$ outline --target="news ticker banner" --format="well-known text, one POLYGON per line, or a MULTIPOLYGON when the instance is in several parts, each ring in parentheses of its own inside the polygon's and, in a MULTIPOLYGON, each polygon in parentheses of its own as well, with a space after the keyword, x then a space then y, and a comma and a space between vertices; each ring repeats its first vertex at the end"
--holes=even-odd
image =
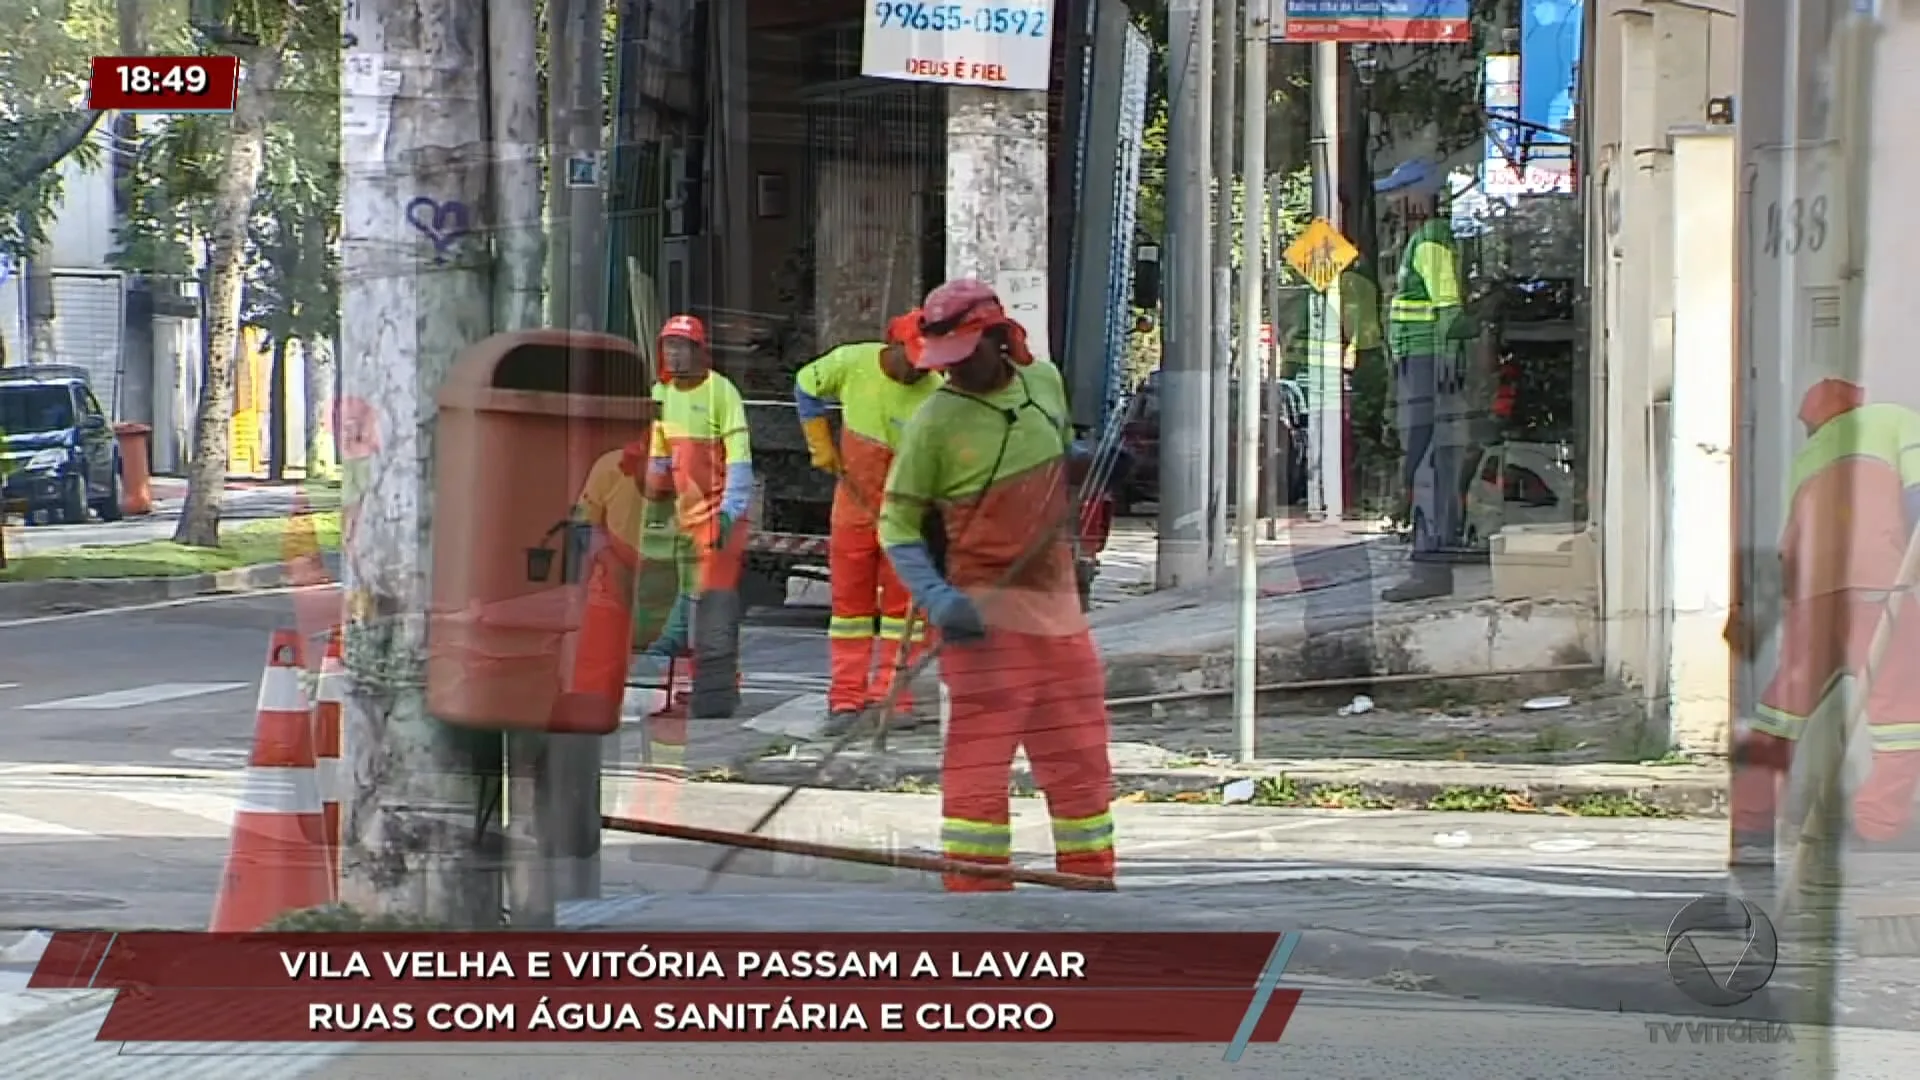
POLYGON ((1126 934, 699 934, 549 933, 241 935, 57 932, 28 982, 31 989, 116 989, 98 1040, 121 1042, 843 1041, 1225 1043, 1232 1060, 1248 1045, 1281 1038, 1301 993, 1278 987, 1299 935, 1266 933, 1126 934))

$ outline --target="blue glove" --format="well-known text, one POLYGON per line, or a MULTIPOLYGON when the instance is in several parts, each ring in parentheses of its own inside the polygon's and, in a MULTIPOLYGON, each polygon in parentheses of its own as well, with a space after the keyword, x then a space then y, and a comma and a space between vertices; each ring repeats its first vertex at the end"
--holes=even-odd
POLYGON ((930 597, 926 605, 928 622, 938 630, 946 640, 963 643, 981 640, 986 636, 987 628, 977 607, 967 595, 949 585, 943 590, 930 597))
POLYGON ((916 604, 926 612, 928 622, 950 640, 960 642, 979 640, 987 633, 983 618, 971 599, 944 579, 938 571, 925 544, 911 543, 887 547, 886 553, 900 580, 908 589, 916 604))

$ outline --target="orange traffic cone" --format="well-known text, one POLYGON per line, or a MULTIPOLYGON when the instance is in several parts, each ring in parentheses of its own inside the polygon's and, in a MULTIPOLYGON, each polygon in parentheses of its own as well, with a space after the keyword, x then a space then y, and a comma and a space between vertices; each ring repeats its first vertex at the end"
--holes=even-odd
POLYGON ((331 902, 324 830, 317 784, 312 718, 300 679, 304 666, 300 636, 295 630, 277 630, 273 634, 259 696, 256 737, 247 772, 244 793, 236 810, 230 850, 209 928, 210 932, 255 932, 282 914, 331 902))
POLYGON ((284 537, 282 556, 287 568, 287 583, 293 587, 292 598, 296 625, 304 641, 312 641, 340 622, 344 595, 327 570, 315 525, 315 515, 303 490, 297 493, 284 537))
POLYGON ((313 729, 315 746, 316 778, 323 820, 329 876, 334 900, 338 897, 342 813, 341 806, 345 791, 343 720, 345 672, 342 651, 342 630, 336 626, 329 634, 318 676, 313 713, 313 729))

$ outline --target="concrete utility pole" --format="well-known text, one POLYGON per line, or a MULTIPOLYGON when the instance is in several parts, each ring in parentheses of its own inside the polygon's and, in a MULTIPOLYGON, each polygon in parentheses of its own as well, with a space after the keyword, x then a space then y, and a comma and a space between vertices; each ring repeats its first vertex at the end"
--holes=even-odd
POLYGON ((355 784, 345 799, 342 899, 369 910, 420 914, 450 927, 497 926, 501 905, 496 832, 489 823, 499 781, 499 737, 475 737, 427 716, 424 674, 433 513, 435 396, 457 352, 491 333, 491 255, 477 230, 490 215, 484 7, 459 0, 345 0, 341 15, 346 48, 342 109, 344 183, 341 359, 345 410, 364 417, 345 441, 355 444, 344 491, 348 764, 355 784))
POLYGON ((1213 23, 1210 0, 1171 0, 1169 15, 1169 143, 1167 159, 1167 316, 1162 325, 1158 531, 1156 588, 1165 589, 1198 582, 1207 576, 1208 489, 1210 472, 1211 332, 1209 184, 1208 139, 1210 108, 1213 23))
MULTIPOLYGON (((603 132, 605 121, 602 42, 607 0, 549 0, 549 218, 556 232, 547 250, 550 322, 576 331, 605 329, 606 269, 603 132)), ((538 754, 515 754, 515 776, 524 775, 523 764, 538 771, 536 798, 531 807, 555 900, 598 898, 600 890, 601 736, 557 735, 544 737, 538 754)), ((573 368, 577 377, 586 371, 582 364, 573 368)), ((529 914, 543 910, 530 902, 529 914)))
MULTIPOLYGON (((1344 390, 1343 331, 1338 278, 1314 300, 1310 392, 1313 461, 1310 510, 1328 520, 1340 520, 1344 515, 1344 390)), ((1313 44, 1312 75, 1316 157, 1314 163, 1315 213, 1339 230, 1342 226, 1339 196, 1340 128, 1339 106, 1340 46, 1332 41, 1313 44)))
POLYGON ((1244 763, 1255 761, 1257 721, 1257 609, 1259 594, 1257 544, 1261 434, 1261 382, 1257 363, 1263 288, 1265 191, 1268 78, 1269 19, 1259 0, 1248 2, 1243 35, 1245 51, 1245 109, 1243 165, 1248 179, 1242 228, 1243 270, 1241 277, 1241 357, 1246 358, 1239 388, 1239 474, 1237 518, 1238 576, 1234 700, 1239 760, 1244 763))
POLYGON ((1231 397, 1233 348, 1233 271, 1236 135, 1235 77, 1240 25, 1238 0, 1214 0, 1215 36, 1212 107, 1214 215, 1212 241, 1212 328, 1208 502, 1208 572, 1218 573, 1226 565, 1228 506, 1232 468, 1231 397))
POLYGON ((538 77, 538 20, 535 6, 520 0, 487 0, 487 31, 491 136, 494 150, 493 185, 496 214, 493 231, 497 256, 494 285, 494 326, 501 331, 529 329, 545 325, 545 230, 541 166, 541 122, 538 77))
POLYGON ((958 86, 949 88, 947 130, 948 192, 946 201, 947 277, 973 277, 995 286, 1013 316, 1029 328, 1035 353, 1047 354, 1046 282, 1048 269, 1047 102, 1046 92, 958 86))

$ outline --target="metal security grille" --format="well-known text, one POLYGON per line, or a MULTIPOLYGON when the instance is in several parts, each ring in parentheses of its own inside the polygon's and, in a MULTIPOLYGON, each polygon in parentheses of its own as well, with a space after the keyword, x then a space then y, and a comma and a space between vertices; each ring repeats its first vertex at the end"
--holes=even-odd
POLYGON ((122 415, 121 386, 124 364, 125 290, 123 277, 119 272, 56 270, 50 274, 54 312, 54 362, 79 366, 87 369, 94 392, 112 422, 122 415))
MULTIPOLYGON (((848 341, 873 339, 891 315, 910 308, 941 275, 945 256, 945 109, 940 87, 860 78, 856 75, 816 85, 806 98, 807 163, 799 206, 811 208, 815 222, 809 250, 799 253, 812 325, 813 355, 848 341)), ((836 29, 826 33, 825 64, 833 76, 859 70, 858 34, 836 29)))

